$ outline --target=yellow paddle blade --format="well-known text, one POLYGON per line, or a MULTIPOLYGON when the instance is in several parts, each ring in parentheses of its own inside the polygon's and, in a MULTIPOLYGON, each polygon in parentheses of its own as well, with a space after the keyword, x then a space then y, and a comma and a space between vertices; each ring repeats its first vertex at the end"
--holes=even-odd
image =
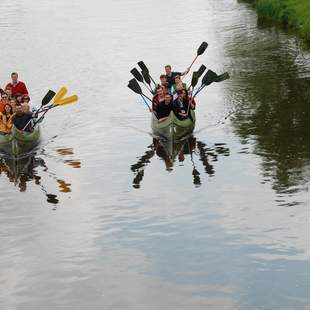
POLYGON ((57 93, 54 98, 53 103, 56 104, 57 104, 59 100, 60 102, 64 97, 68 91, 66 87, 62 87, 57 93))
POLYGON ((70 96, 64 99, 58 100, 58 102, 53 104, 53 106, 65 105, 66 104, 72 103, 78 100, 78 96, 77 95, 73 95, 71 96, 70 96))

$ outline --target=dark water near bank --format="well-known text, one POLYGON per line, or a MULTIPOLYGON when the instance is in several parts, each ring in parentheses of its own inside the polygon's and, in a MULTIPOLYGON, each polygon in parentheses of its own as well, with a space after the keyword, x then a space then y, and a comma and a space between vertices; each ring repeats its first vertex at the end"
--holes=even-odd
POLYGON ((42 125, 44 136, 41 146, 34 155, 16 163, 4 157, 0 164, 0 309, 277 309, 309 309, 310 249, 309 235, 310 203, 310 55, 297 49, 295 38, 260 23, 251 7, 233 0, 204 0, 159 2, 147 1, 57 1, 3 0, 1 4, 1 86, 5 83, 11 71, 19 71, 21 80, 26 80, 33 99, 38 102, 49 88, 57 90, 63 85, 81 97, 78 103, 51 111, 42 125), (231 80, 210 86, 198 97, 197 126, 194 137, 175 146, 172 159, 166 147, 150 136, 150 117, 142 102, 126 88, 129 72, 137 61, 144 59, 155 77, 159 76, 165 63, 170 63, 178 70, 184 70, 195 54, 195 50, 203 39, 210 44, 200 62, 219 73, 230 71, 231 80))

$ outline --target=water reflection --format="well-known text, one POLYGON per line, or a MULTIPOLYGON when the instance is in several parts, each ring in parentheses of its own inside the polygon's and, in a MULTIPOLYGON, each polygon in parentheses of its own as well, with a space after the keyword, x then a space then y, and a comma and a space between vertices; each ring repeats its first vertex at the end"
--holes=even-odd
MULTIPOLYGON (((10 182, 17 187, 20 192, 24 192, 28 190, 28 186, 31 182, 39 187, 46 197, 46 201, 56 206, 59 202, 59 198, 56 194, 48 192, 44 184, 44 180, 43 175, 55 181, 58 188, 58 192, 63 193, 69 193, 72 191, 71 184, 62 179, 58 178, 55 174, 49 170, 45 160, 35 153, 17 160, 7 157, 0 157, 0 177, 3 176, 7 177, 10 182)), ((81 168, 81 163, 79 160, 71 159, 65 159, 65 156, 72 156, 74 153, 72 148, 66 148, 64 149, 57 149, 56 152, 61 158, 62 162, 73 168, 81 168)))
POLYGON ((254 36, 245 33, 239 33, 234 45, 230 44, 228 48, 228 52, 234 60, 243 59, 237 63, 242 74, 235 75, 229 87, 230 96, 244 108, 234 114, 232 121, 235 131, 241 138, 244 143, 255 140, 253 152, 262 158, 263 182, 271 181, 273 189, 279 194, 291 194, 308 190, 310 175, 309 169, 310 163, 310 67, 303 54, 299 53, 295 40, 283 40, 277 30, 268 29, 273 37, 272 43, 264 39, 264 30, 260 20, 260 27, 263 31, 254 36), (249 44, 239 44, 248 40, 249 44))
POLYGON ((211 177, 215 174, 214 166, 210 163, 217 161, 219 155, 229 156, 229 148, 227 148, 225 144, 221 143, 214 144, 213 146, 209 147, 204 143, 192 136, 179 142, 176 142, 161 140, 157 138, 153 138, 153 142, 147 148, 144 154, 140 157, 138 159, 137 163, 131 165, 131 170, 134 172, 133 187, 139 189, 144 177, 144 170, 154 156, 155 155, 163 161, 165 169, 168 171, 172 171, 175 164, 177 161, 181 165, 185 160, 187 156, 190 159, 192 167, 192 174, 191 176, 194 186, 199 187, 202 183, 197 161, 197 157, 201 164, 205 173, 211 177))

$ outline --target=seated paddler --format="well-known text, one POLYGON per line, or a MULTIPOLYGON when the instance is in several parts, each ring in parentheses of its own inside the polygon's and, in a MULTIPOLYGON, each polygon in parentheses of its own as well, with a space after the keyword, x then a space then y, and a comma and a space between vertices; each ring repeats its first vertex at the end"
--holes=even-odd
POLYGON ((32 124, 31 120, 36 116, 32 113, 28 112, 24 112, 23 106, 21 104, 17 103, 15 109, 15 114, 12 119, 12 123, 17 129, 22 130, 29 132, 33 131, 32 130, 32 124))
POLYGON ((190 100, 188 95, 188 91, 184 89, 182 91, 178 93, 178 97, 173 101, 173 110, 177 118, 178 118, 181 120, 183 120, 187 118, 188 116, 190 100))
POLYGON ((173 98, 171 94, 167 93, 164 97, 164 101, 160 102, 157 107, 156 112, 157 117, 159 121, 160 122, 161 122, 168 118, 169 115, 173 108, 173 98))
POLYGON ((157 107, 159 103, 164 101, 165 88, 160 85, 157 85, 155 90, 156 92, 152 99, 152 110, 155 111, 157 110, 157 107))
POLYGON ((176 75, 174 81, 175 79, 175 83, 172 85, 171 89, 171 93, 173 94, 177 92, 184 90, 182 89, 187 89, 186 83, 183 83, 181 79, 180 75, 176 75))
POLYGON ((4 112, 0 113, 0 132, 1 134, 5 134, 10 132, 12 127, 12 119, 14 114, 13 109, 10 104, 6 103, 4 106, 3 111, 4 112))
POLYGON ((170 92, 170 89, 169 84, 168 84, 166 75, 162 74, 161 76, 160 74, 160 84, 164 89, 165 87, 166 92, 170 92))

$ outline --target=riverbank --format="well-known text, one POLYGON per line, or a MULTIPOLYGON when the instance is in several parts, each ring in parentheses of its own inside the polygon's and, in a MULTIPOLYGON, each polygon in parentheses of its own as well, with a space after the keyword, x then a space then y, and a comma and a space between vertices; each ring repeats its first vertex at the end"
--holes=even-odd
POLYGON ((276 21, 282 24, 285 29, 291 29, 297 32, 306 42, 310 46, 310 0, 248 0, 247 2, 253 3, 255 6, 259 16, 265 18, 271 19, 276 21))

